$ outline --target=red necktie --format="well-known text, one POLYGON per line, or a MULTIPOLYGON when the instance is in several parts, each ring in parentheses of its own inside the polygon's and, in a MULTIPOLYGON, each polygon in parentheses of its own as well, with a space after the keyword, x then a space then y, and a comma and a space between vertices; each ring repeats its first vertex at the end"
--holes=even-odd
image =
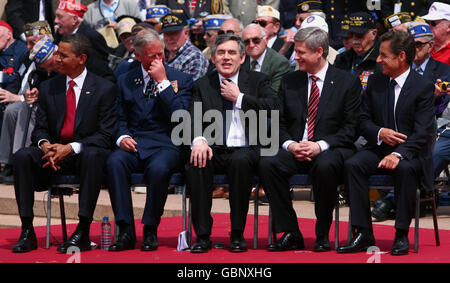
POLYGON ((317 113, 318 106, 320 98, 320 95, 319 90, 317 86, 316 81, 318 78, 315 76, 311 76, 312 83, 311 87, 311 91, 308 104, 307 125, 308 123, 308 140, 311 141, 313 140, 314 132, 315 121, 317 113))
POLYGON ((76 99, 74 89, 75 82, 72 79, 69 83, 69 88, 67 92, 66 99, 66 112, 64 120, 64 123, 61 130, 61 141, 64 143, 69 143, 73 141, 74 127, 76 108, 76 99))

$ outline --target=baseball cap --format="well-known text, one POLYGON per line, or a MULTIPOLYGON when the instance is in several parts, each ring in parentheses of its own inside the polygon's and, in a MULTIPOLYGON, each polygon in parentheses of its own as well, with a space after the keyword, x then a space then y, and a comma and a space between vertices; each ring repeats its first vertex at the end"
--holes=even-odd
POLYGON ((406 12, 400 12, 389 16, 384 19, 384 24, 387 29, 390 29, 400 25, 407 22, 411 22, 412 20, 411 16, 406 12))
POLYGON ((297 12, 298 14, 303 13, 320 12, 323 12, 323 5, 322 1, 318 0, 299 0, 301 1, 297 1, 297 12))
POLYGON ((165 33, 166 32, 182 30, 184 28, 188 26, 187 20, 183 14, 168 14, 161 19, 162 26, 161 33, 165 33))
POLYGON ((440 2, 434 2, 430 7, 427 15, 420 17, 423 19, 429 21, 433 21, 445 19, 450 21, 450 5, 440 2))
POLYGON ((48 35, 52 34, 50 27, 48 22, 44 20, 45 21, 38 21, 30 23, 25 24, 24 27, 24 32, 25 36, 35 36, 48 34, 48 35))
POLYGON ((300 30, 301 29, 302 29, 310 27, 317 27, 326 32, 327 33, 329 32, 328 25, 325 20, 321 17, 317 15, 310 15, 302 22, 300 30))
POLYGON ((135 24, 136 26, 136 24, 135 20, 131 18, 126 17, 122 19, 117 23, 116 31, 117 29, 117 35, 120 37, 122 34, 127 33, 132 33, 132 29, 135 24))
POLYGON ((348 23, 349 27, 348 31, 351 32, 362 34, 366 33, 368 30, 377 28, 374 20, 371 15, 365 12, 356 12, 349 15, 348 23))

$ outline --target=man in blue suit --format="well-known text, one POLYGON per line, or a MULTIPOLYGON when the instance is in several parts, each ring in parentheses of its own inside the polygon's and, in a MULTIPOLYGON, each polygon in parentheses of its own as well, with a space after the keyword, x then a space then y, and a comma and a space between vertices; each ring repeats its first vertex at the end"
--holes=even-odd
POLYGON ((144 225, 142 251, 149 251, 156 250, 158 246, 157 237, 157 228, 164 210, 170 178, 173 173, 180 169, 181 159, 180 149, 171 142, 170 133, 172 129, 171 116, 174 111, 181 109, 188 109, 191 98, 191 92, 193 81, 191 76, 183 73, 164 65, 164 48, 158 34, 152 30, 144 30, 139 32, 134 41, 136 57, 141 64, 118 78, 119 127, 116 144, 119 148, 114 151, 107 162, 108 179, 111 201, 116 221, 120 230, 118 239, 108 250, 113 251, 119 251, 133 249, 136 241, 133 226, 132 200, 130 190, 130 177, 133 172, 143 171, 147 187, 147 199, 142 221, 144 225))

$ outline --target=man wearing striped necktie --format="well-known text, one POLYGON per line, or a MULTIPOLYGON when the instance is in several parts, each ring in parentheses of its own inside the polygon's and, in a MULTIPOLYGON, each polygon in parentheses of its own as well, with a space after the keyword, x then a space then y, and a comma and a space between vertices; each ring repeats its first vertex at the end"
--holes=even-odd
POLYGON ((318 28, 313 27, 300 30, 294 37, 295 42, 296 60, 299 64, 299 71, 289 73, 282 78, 280 89, 281 108, 280 127, 280 143, 282 147, 276 156, 263 158, 259 166, 260 181, 265 190, 273 212, 275 233, 284 233, 280 240, 268 246, 269 251, 301 250, 305 248, 302 235, 299 228, 296 214, 293 208, 289 191, 289 179, 293 174, 310 174, 315 199, 316 227, 316 241, 313 251, 326 251, 331 249, 328 235, 332 220, 332 214, 337 195, 337 188, 342 182, 344 160, 354 153, 354 142, 357 137, 357 125, 361 91, 360 81, 355 77, 328 64, 326 59, 328 54, 328 41, 327 34, 318 28))

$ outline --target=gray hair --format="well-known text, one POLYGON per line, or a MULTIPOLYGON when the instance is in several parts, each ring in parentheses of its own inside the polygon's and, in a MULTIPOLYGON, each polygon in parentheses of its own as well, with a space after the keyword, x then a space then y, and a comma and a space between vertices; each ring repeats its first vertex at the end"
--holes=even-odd
POLYGON ((243 56, 245 52, 245 46, 241 37, 235 34, 227 33, 226 33, 218 36, 212 47, 212 54, 215 54, 216 51, 218 46, 223 43, 230 40, 235 41, 238 43, 240 56, 243 56))
POLYGON ((142 52, 145 45, 158 41, 162 44, 163 49, 165 48, 164 43, 159 36, 159 35, 155 30, 151 29, 145 29, 138 32, 133 42, 134 47, 136 52, 142 55, 142 52))
POLYGON ((323 50, 323 54, 322 57, 326 59, 328 55, 329 51, 329 45, 328 36, 326 32, 317 27, 307 27, 309 28, 300 29, 294 37, 294 41, 299 42, 305 42, 307 47, 315 52, 320 46, 323 50))
POLYGON ((243 31, 243 32, 250 27, 251 29, 251 27, 255 27, 259 29, 261 33, 261 36, 264 38, 266 38, 266 35, 265 30, 258 24, 252 23, 248 25, 247 25, 243 31))

